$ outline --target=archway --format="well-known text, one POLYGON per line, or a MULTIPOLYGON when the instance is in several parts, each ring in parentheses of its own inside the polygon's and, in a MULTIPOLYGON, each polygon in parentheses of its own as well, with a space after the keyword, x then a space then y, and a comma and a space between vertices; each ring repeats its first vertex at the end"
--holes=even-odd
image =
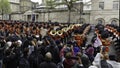
POLYGON ((84 18, 80 18, 78 21, 78 23, 82 24, 85 23, 86 23, 86 22, 84 18))
POLYGON ((113 19, 110 19, 109 23, 110 21, 110 24, 116 25, 119 25, 119 19, 115 18, 111 18, 113 19))
POLYGON ((99 18, 96 20, 96 24, 100 24, 104 25, 105 24, 105 20, 103 18, 99 18))

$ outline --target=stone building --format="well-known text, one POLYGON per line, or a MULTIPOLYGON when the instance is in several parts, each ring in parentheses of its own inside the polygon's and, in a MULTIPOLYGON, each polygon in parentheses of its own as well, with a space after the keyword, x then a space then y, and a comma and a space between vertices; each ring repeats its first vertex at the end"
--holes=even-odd
MULTIPOLYGON (((120 20, 119 17, 119 12, 120 8, 119 7, 120 3, 119 5, 120 0, 91 0, 87 2, 85 1, 87 0, 80 0, 75 3, 74 4, 74 8, 72 10, 71 15, 70 19, 71 18, 70 22, 73 23, 85 23, 97 24, 99 23, 104 24, 113 23, 111 24, 116 24, 118 25, 120 20), (80 5, 80 4, 82 1, 84 5, 83 8, 83 13, 81 14, 79 13, 80 5)), ((39 3, 35 3, 29 0, 10 0, 10 3, 12 10, 10 17, 11 20, 18 20, 31 21, 35 20, 33 21, 44 22, 48 22, 48 20, 51 20, 53 22, 57 22, 66 23, 68 20, 68 15, 69 17, 67 7, 68 6, 64 5, 56 6, 55 9, 46 9, 46 5, 45 0, 42 0, 42 4, 39 6, 35 6, 39 3)), ((61 2, 63 0, 57 0, 57 2, 61 2)))
POLYGON ((14 20, 19 20, 20 18, 20 0, 9 0, 10 4, 11 12, 9 16, 9 19, 14 20))
POLYGON ((20 0, 20 11, 22 14, 22 20, 27 21, 32 21, 32 16, 36 14, 38 13, 34 13, 34 11, 33 10, 37 7, 38 3, 34 2, 33 2, 30 0, 20 0))
MULTIPOLYGON (((44 5, 43 3, 42 6, 38 7, 35 11, 39 13, 39 20, 38 21, 48 22, 46 21, 51 20, 53 22, 59 22, 64 23, 68 22, 68 17, 69 15, 68 10, 66 5, 61 5, 54 8, 56 9, 51 9, 49 10, 45 9, 45 5, 44 7, 45 3, 43 0, 44 5)), ((70 22, 73 23, 79 23, 80 22, 85 23, 85 22, 89 23, 90 21, 90 14, 91 6, 91 2, 86 2, 88 3, 84 2, 84 0, 81 0, 77 1, 75 4, 74 2, 74 7, 76 8, 72 8, 71 15, 70 20, 71 18, 70 22), (80 6, 80 2, 83 2, 84 4, 83 12, 84 11, 81 16, 79 12, 80 6)), ((57 0, 57 2, 61 2, 61 0, 57 0)))
MULTIPOLYGON (((110 1, 104 0, 92 0, 88 2, 81 1, 84 2, 84 6, 82 16, 81 14, 81 19, 80 16, 79 11, 75 10, 77 9, 73 9, 72 13, 71 11, 71 22, 74 23, 79 23, 77 22, 82 21, 84 23, 88 23, 95 24, 99 23, 104 24, 112 23, 113 24, 117 24, 118 26, 119 22, 119 3, 120 1, 118 0, 108 0, 110 1)), ((59 22, 63 22, 61 23, 67 22, 68 17, 68 13, 66 7, 65 6, 61 7, 60 7, 53 10, 49 10, 49 11, 42 8, 37 9, 35 10, 39 12, 39 20, 37 21, 43 21, 48 22, 46 21, 50 20, 54 22, 56 21, 59 22)), ((79 7, 80 3, 79 5, 80 2, 78 2, 73 5, 79 8, 80 6, 79 7)))
POLYGON ((95 24, 100 23, 105 24, 110 23, 119 25, 119 20, 120 22, 119 16, 119 12, 120 8, 119 7, 120 3, 119 5, 120 0, 108 0, 110 1, 106 0, 91 0, 92 4, 92 9, 90 13, 90 22, 94 24, 95 22, 95 24))
MULTIPOLYGON (((25 13, 30 10, 34 10, 32 9, 35 8, 38 3, 34 2, 33 2, 30 0, 8 0, 10 3, 11 12, 9 16, 8 14, 4 19, 5 20, 25 20, 24 16, 24 12, 25 13)), ((1 14, 0 17, 1 19, 1 14)))

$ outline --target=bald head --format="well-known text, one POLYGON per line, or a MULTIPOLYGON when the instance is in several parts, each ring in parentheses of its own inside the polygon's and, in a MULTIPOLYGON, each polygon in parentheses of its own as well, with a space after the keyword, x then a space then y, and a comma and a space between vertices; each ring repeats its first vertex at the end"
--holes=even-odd
POLYGON ((52 54, 49 52, 48 52, 45 54, 46 60, 51 60, 52 58, 52 54))

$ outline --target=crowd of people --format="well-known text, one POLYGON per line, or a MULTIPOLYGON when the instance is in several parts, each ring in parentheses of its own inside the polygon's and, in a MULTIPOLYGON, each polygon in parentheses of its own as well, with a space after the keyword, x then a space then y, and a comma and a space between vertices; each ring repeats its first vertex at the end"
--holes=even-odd
POLYGON ((119 34, 120 36, 119 26, 110 24, 105 25, 99 24, 95 26, 95 30, 93 30, 91 24, 83 23, 85 24, 65 23, 57 23, 59 22, 51 23, 35 23, 29 22, 11 21, 7 21, 1 20, 0 23, 0 68, 119 68, 120 66, 120 56, 119 34), (111 54, 109 54, 110 48, 111 44, 112 45, 115 47, 116 53, 115 55, 111 54), (88 36, 91 31, 95 32, 94 33, 94 35, 92 39, 90 40, 88 40, 87 36, 88 36), (91 43, 87 44, 87 41, 90 41, 91 43))

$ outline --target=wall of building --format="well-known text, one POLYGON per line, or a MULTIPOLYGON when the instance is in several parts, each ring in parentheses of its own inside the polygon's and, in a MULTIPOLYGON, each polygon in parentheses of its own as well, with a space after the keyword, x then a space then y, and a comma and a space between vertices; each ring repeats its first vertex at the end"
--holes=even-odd
MULTIPOLYGON (((60 12, 62 11, 59 11, 55 12, 51 12, 48 16, 48 13, 41 13, 40 12, 38 21, 41 21, 48 22, 48 20, 50 20, 53 22, 57 22, 66 23, 67 22, 69 17, 68 18, 69 14, 68 16, 68 11, 64 11, 60 12), (49 16, 49 19, 48 18, 49 16)), ((78 23, 80 21, 80 17, 79 13, 75 12, 71 12, 71 18, 70 22, 73 23, 78 23)), ((82 15, 81 18, 84 19, 84 23, 87 23, 85 22, 89 23, 90 21, 90 15, 82 15)))
POLYGON ((20 10, 20 5, 18 4, 12 3, 10 4, 11 10, 12 13, 17 12, 21 11, 20 10))
POLYGON ((32 2, 27 0, 21 0, 20 4, 20 8, 21 12, 25 12, 32 9, 32 2))
POLYGON ((101 19, 105 22, 102 24, 107 24, 112 22, 112 20, 116 20, 117 21, 117 25, 119 25, 119 9, 117 10, 116 11, 113 7, 113 1, 120 1, 118 0, 109 0, 111 1, 103 0, 91 0, 92 2, 92 8, 90 17, 90 21, 92 24, 96 24, 99 22, 97 21, 101 19), (104 9, 100 9, 99 6, 99 2, 104 2, 104 9))
POLYGON ((20 3, 20 0, 8 0, 11 2, 16 3, 20 3))

